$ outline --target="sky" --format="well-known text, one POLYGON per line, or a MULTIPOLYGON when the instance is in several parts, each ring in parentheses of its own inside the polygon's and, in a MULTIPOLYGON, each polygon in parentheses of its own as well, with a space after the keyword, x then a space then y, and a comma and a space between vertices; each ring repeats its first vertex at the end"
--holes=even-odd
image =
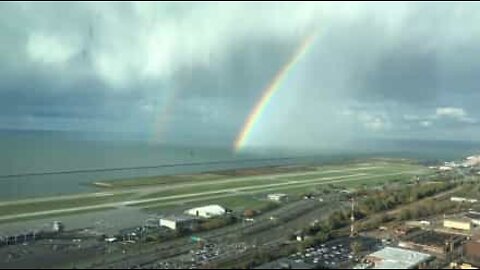
POLYGON ((149 142, 209 145, 232 145, 250 113, 266 88, 292 55, 306 36, 315 33, 315 38, 305 54, 288 72, 253 128, 246 143, 245 148, 274 147, 288 149, 313 149, 336 145, 345 146, 358 140, 378 138, 444 140, 477 140, 480 129, 480 82, 480 5, 476 3, 312 3, 308 2, 200 3, 137 2, 133 3, 67 3, 1 2, 0 10, 0 130, 40 130, 71 131, 89 134, 112 134, 112 139, 123 134, 131 134, 149 142))

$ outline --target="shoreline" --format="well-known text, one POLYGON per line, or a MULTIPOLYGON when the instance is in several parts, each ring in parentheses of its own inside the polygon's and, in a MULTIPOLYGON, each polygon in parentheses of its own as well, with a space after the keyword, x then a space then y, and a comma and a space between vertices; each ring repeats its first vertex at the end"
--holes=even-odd
POLYGON ((112 178, 104 180, 91 180, 78 183, 72 183, 78 191, 74 192, 63 192, 63 193, 26 196, 20 196, 16 198, 8 197, 0 198, 0 205, 11 204, 34 201, 48 201, 53 198, 64 199, 68 199, 90 197, 96 197, 102 193, 115 190, 120 191, 123 189, 131 188, 131 186, 143 187, 169 183, 155 183, 144 185, 141 182, 133 183, 139 179, 165 179, 169 182, 184 178, 191 178, 186 181, 192 181, 191 177, 198 179, 205 175, 218 176, 217 180, 224 178, 232 178, 246 176, 241 173, 248 171, 255 171, 253 172, 264 171, 260 173, 253 174, 259 176, 272 174, 272 170, 280 169, 286 173, 300 169, 304 171, 309 171, 308 167, 329 166, 341 166, 347 164, 355 164, 360 163, 386 161, 384 162, 418 163, 418 161, 410 158, 400 158, 380 157, 367 157, 363 158, 359 157, 342 158, 341 160, 333 159, 315 162, 312 161, 304 162, 292 159, 299 162, 288 164, 258 164, 246 167, 212 169, 208 168, 199 172, 188 173, 182 172, 166 174, 159 174, 151 176, 148 175, 144 176, 120 178, 112 178), (116 188, 115 183, 120 184, 123 182, 132 183, 124 187, 120 186, 116 188))

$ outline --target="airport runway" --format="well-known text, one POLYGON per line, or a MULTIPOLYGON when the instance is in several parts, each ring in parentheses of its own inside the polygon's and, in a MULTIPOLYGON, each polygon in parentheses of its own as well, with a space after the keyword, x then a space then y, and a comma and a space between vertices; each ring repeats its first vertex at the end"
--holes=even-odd
POLYGON ((147 194, 176 189, 181 188, 185 188, 209 185, 224 184, 238 182, 243 182, 261 180, 276 180, 289 177, 304 176, 320 174, 325 174, 341 172, 349 172, 375 169, 380 167, 374 166, 363 167, 348 169, 341 169, 322 171, 313 171, 305 172, 285 173, 269 174, 256 176, 236 177, 225 179, 206 181, 201 181, 197 183, 186 183, 172 184, 167 186, 165 185, 158 186, 152 185, 136 188, 122 189, 115 189, 101 192, 82 194, 60 196, 41 198, 23 199, 21 200, 0 202, 0 206, 33 203, 48 202, 61 200, 78 199, 93 197, 111 196, 132 193, 136 193, 137 197, 144 196, 147 194))
MULTIPOLYGON (((267 192, 265 191, 305 187, 313 184, 322 185, 338 183, 359 181, 369 179, 375 179, 384 177, 415 173, 417 171, 404 171, 406 172, 391 173, 375 175, 371 175, 363 173, 359 173, 345 176, 326 177, 304 180, 294 180, 286 182, 230 188, 201 192, 192 193, 177 195, 166 196, 158 198, 131 200, 72 208, 59 209, 11 215, 0 216, 0 221, 20 219, 21 218, 51 215, 106 208, 113 208, 129 206, 134 206, 140 204, 159 202, 159 206, 164 205, 205 200, 207 198, 211 198, 227 196, 234 196, 235 194, 256 193, 267 192)), ((275 180, 276 178, 271 176, 267 178, 265 176, 261 177, 251 177, 239 179, 226 180, 219 183, 227 183, 234 180, 239 181, 267 180, 268 179, 275 180)), ((187 186, 191 187, 209 184, 205 183, 197 183, 187 186)), ((159 189, 155 192, 161 191, 166 189, 159 189)), ((213 183, 219 184, 218 180, 213 183)), ((148 191, 152 192, 151 186, 148 191)), ((186 185, 181 185, 183 189, 186 185)), ((359 170, 360 168, 354 169, 359 170)))

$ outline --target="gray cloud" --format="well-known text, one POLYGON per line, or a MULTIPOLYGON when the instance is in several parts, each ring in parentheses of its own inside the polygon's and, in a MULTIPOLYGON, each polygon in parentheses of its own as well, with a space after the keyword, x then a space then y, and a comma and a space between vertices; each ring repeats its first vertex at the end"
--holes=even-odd
POLYGON ((477 90, 480 67, 479 31, 476 23, 480 17, 479 4, 458 3, 398 3, 394 5, 342 3, 239 3, 231 4, 209 3, 198 4, 156 3, 49 3, 40 5, 35 3, 1 3, 0 8, 0 80, 0 128, 28 128, 131 132, 143 133, 159 141, 217 142, 223 144, 231 143, 266 86, 289 58, 304 36, 316 30, 318 35, 314 44, 284 80, 252 132, 250 144, 257 146, 272 146, 297 149, 341 145, 360 137, 428 137, 442 130, 449 130, 447 137, 463 136, 469 132, 478 132, 477 120, 480 116, 476 102, 480 97, 477 90), (456 108, 465 114, 452 117, 438 114, 437 108, 456 108))

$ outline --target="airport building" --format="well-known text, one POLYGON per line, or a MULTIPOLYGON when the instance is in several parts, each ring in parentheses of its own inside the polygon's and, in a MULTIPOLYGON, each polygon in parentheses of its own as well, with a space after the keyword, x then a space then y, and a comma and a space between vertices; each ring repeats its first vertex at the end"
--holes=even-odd
POLYGON ((444 166, 440 166, 438 169, 441 171, 445 172, 447 171, 451 171, 454 169, 452 167, 444 166))
POLYGON ((29 242, 37 240, 43 239, 57 235, 63 232, 65 227, 61 222, 56 221, 51 224, 48 224, 48 226, 43 228, 39 228, 23 231, 16 231, 16 230, 8 232, 0 232, 0 246, 11 245, 15 245, 29 242))
POLYGON ((283 193, 275 193, 273 194, 268 194, 268 199, 273 201, 280 202, 284 202, 288 200, 288 195, 283 193))
POLYGON ((161 227, 165 227, 170 229, 173 230, 181 231, 186 230, 194 230, 197 225, 198 225, 198 221, 196 218, 188 216, 171 216, 167 217, 164 217, 160 219, 159 224, 161 227))
POLYGON ((210 218, 224 215, 227 211, 226 209, 219 205, 208 205, 203 207, 193 208, 185 211, 185 214, 192 216, 200 217, 205 218, 210 218))

